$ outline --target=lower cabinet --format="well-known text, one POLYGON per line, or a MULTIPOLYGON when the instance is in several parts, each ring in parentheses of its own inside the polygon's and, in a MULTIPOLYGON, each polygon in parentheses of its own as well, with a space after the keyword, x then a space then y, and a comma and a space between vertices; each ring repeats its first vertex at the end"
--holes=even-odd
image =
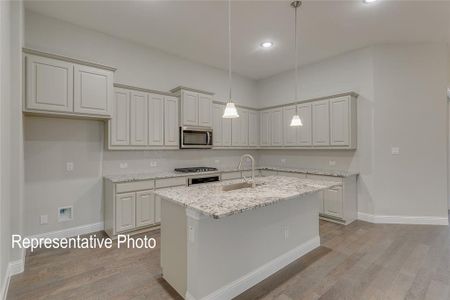
POLYGON ((335 216, 333 217, 343 218, 343 206, 342 187, 335 187, 324 191, 323 194, 323 213, 326 215, 335 216))
POLYGON ((154 193, 155 189, 176 186, 185 185, 187 179, 183 178, 170 178, 164 179, 139 181, 119 183, 114 183, 107 179, 104 180, 105 222, 105 231, 111 238, 121 233, 131 234, 135 231, 158 226, 161 221, 161 198, 154 193))

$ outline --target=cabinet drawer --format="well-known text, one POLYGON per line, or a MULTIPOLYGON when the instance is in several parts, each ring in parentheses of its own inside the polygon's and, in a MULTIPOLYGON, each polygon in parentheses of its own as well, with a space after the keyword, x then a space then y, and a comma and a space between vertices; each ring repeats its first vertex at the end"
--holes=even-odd
POLYGON ((154 188, 154 180, 146 180, 144 181, 139 181, 120 183, 116 184, 116 193, 121 193, 135 191, 146 190, 150 190, 154 188))
POLYGON ((236 179, 241 178, 241 172, 228 172, 226 173, 222 173, 221 179, 224 180, 236 179))
POLYGON ((331 181, 338 182, 342 183, 343 181, 342 177, 326 176, 320 175, 316 175, 308 174, 307 173, 306 178, 314 180, 331 181))
POLYGON ((186 177, 174 177, 176 178, 159 179, 155 181, 155 187, 158 188, 162 188, 166 187, 177 186, 186 185, 186 177))
POLYGON ((282 176, 291 177, 302 178, 302 179, 306 178, 306 174, 300 173, 286 172, 278 171, 278 175, 282 176))

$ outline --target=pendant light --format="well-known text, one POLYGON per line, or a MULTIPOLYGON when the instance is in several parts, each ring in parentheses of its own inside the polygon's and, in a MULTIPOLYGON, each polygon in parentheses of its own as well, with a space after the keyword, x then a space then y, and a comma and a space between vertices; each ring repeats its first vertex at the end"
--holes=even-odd
MULTIPOLYGON (((298 101, 298 54, 297 33, 297 8, 301 6, 301 1, 292 1, 291 5, 295 10, 295 27, 294 31, 295 51, 295 97, 294 101, 298 101)), ((291 126, 303 126, 302 122, 299 115, 298 114, 298 110, 296 105, 296 113, 292 118, 290 125, 291 126)))
POLYGON ((224 111, 222 118, 238 118, 239 116, 235 105, 232 100, 232 81, 231 60, 231 2, 232 1, 228 0, 228 64, 229 94, 229 98, 224 111))

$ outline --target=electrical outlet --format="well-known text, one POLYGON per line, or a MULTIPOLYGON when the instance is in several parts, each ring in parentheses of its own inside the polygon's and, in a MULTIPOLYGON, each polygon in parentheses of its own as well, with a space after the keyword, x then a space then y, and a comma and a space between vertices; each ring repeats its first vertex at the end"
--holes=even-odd
POLYGON ((213 162, 215 162, 215 164, 219 164, 220 162, 221 161, 217 159, 213 162))
POLYGON ((399 147, 392 147, 391 151, 392 155, 399 155, 400 153, 399 147))
POLYGON ((282 158, 281 161, 282 164, 285 164, 286 163, 286 159, 284 158, 282 158))
POLYGON ((336 165, 336 161, 332 160, 330 160, 329 163, 330 166, 335 166, 336 165))
POLYGON ((74 170, 74 163, 72 162, 66 162, 66 169, 69 173, 70 172, 74 170))
POLYGON ((40 224, 43 225, 48 224, 48 215, 41 215, 40 218, 40 224))
POLYGON ((128 166, 129 165, 125 162, 121 162, 120 164, 120 168, 123 169, 127 168, 128 166))
POLYGON ((150 167, 156 167, 157 165, 157 161, 150 161, 150 167))

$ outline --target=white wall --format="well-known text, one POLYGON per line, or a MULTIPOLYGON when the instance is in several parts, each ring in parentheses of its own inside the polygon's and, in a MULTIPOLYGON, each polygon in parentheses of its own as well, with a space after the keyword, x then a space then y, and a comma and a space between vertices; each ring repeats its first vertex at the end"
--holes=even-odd
POLYGON ((0 1, 0 18, 1 22, 0 29, 0 119, 0 194, 0 297, 3 297, 7 276, 11 270, 8 266, 11 262, 21 259, 22 253, 19 249, 11 249, 11 234, 22 233, 22 214, 23 165, 23 147, 21 95, 21 51, 23 39, 23 7, 21 2, 0 1))
MULTIPOLYGON (((372 49, 369 48, 355 51, 303 67, 299 71, 299 99, 307 99, 335 94, 348 91, 354 91, 358 93, 358 151, 319 150, 261 150, 260 156, 260 165, 283 165, 280 159, 286 159, 284 165, 289 166, 347 170, 358 171, 360 174, 358 182, 358 188, 359 210, 363 212, 372 212, 374 203, 371 194, 373 178, 372 142, 373 136, 373 117, 374 113, 373 106, 374 98, 373 94, 372 49), (330 166, 329 161, 334 161, 336 166, 330 166)), ((258 98, 261 102, 261 107, 289 103, 294 101, 294 73, 289 71, 257 82, 258 98)))
MULTIPOLYGON (((83 225, 97 223, 103 221, 102 204, 102 174, 111 174, 137 172, 151 172, 171 170, 177 166, 188 166, 199 165, 225 167, 237 165, 239 157, 245 151, 202 151, 200 156, 198 151, 183 150, 173 151, 108 151, 103 148, 104 122, 95 121, 32 117, 25 117, 25 159, 26 177, 25 200, 25 234, 29 235, 53 231, 83 225), (57 209, 64 205, 74 205, 74 220, 62 223, 57 223, 57 209), (65 172, 66 162, 75 163, 74 171, 70 173, 65 172), (48 215, 50 224, 40 225, 40 215, 48 215), (120 169, 120 162, 128 163, 128 169, 120 169), (150 167, 150 161, 157 161, 158 167, 150 167)), ((227 94, 227 75, 225 71, 192 62, 158 51, 64 22, 27 12, 25 31, 25 46, 31 48, 117 67, 115 82, 141 87, 166 91, 180 85, 211 91, 217 94, 216 99, 225 101, 227 94)), ((256 106, 256 86, 254 81, 238 76, 234 76, 234 94, 238 103, 249 106, 256 106)))
MULTIPOLYGON (((430 44, 410 44, 406 45, 385 45, 357 51, 336 57, 302 68, 300 72, 301 98, 308 98, 327 95, 342 91, 353 90, 360 94, 358 101, 358 149, 354 151, 288 151, 264 150, 260 152, 260 164, 280 165, 280 158, 286 158, 286 165, 359 170, 360 174, 358 182, 358 203, 360 212, 379 215, 422 216, 447 217, 447 211, 447 115, 447 105, 445 91, 448 80, 447 61, 448 57, 446 45, 430 44), (394 146, 400 147, 400 155, 393 156, 390 149, 394 146), (329 166, 330 159, 336 161, 336 167, 329 166)), ((292 72, 286 72, 265 80, 258 82, 258 98, 263 101, 263 107, 273 102, 278 104, 292 101, 293 89, 292 72)))

